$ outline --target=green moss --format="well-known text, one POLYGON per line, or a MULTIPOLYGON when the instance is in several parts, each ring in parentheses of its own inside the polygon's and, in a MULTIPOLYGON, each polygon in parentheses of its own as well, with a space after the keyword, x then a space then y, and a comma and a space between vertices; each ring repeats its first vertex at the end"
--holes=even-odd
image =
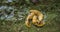
MULTIPOLYGON (((46 1, 45 0, 39 0, 39 3, 37 3, 37 6, 36 3, 34 4, 34 3, 32 3, 31 1, 27 0, 26 1, 23 1, 23 0, 16 0, 16 1, 12 1, 12 2, 6 2, 7 0, 0 0, 0 8, 1 8, 2 6, 6 6, 5 8, 0 9, 0 12, 2 11, 3 12, 6 10, 7 12, 11 10, 9 8, 6 8, 6 7, 12 7, 12 11, 15 11, 16 13, 14 14, 16 16, 17 19, 20 18, 18 17, 19 14, 17 13, 18 12, 20 11, 20 13, 22 12, 22 14, 19 15, 22 15, 23 16, 23 19, 22 20, 14 20, 12 21, 12 20, 10 21, 10 20, 6 20, 6 18, 2 20, 0 19, 0 32, 60 32, 60 3, 59 0, 46 0, 46 1), (31 25, 31 27, 29 28, 25 26, 24 22, 25 23, 25 20, 28 14, 30 9, 37 9, 37 10, 41 10, 41 12, 43 12, 43 14, 45 14, 47 16, 45 20, 46 20, 46 25, 42 27, 39 28, 32 25, 31 25), (18 14, 18 15, 17 15, 18 14)), ((0 16, 2 16, 0 15, 0 16)), ((1 17, 0 17, 1 18, 1 17)))

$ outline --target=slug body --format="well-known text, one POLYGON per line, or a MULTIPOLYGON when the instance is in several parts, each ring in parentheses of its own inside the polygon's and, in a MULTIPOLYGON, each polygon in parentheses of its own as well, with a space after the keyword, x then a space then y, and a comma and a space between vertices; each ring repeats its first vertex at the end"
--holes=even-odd
POLYGON ((27 18, 25 22, 25 23, 27 27, 31 27, 31 23, 35 25, 40 27, 45 25, 45 24, 44 20, 43 22, 44 16, 40 11, 36 10, 30 10, 30 14, 28 14, 27 18), (31 21, 30 22, 30 20, 31 20, 31 21))
POLYGON ((35 25, 38 20, 36 15, 34 15, 32 21, 33 25, 34 23, 35 25))

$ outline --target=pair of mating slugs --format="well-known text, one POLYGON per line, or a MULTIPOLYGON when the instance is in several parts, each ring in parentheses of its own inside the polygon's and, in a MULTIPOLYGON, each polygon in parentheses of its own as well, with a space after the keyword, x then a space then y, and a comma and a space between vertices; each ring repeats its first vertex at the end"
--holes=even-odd
POLYGON ((27 27, 31 27, 31 22, 34 26, 35 25, 39 27, 46 25, 45 24, 44 20, 43 22, 44 16, 40 11, 36 10, 30 10, 30 15, 29 13, 26 19, 25 24, 27 27))

